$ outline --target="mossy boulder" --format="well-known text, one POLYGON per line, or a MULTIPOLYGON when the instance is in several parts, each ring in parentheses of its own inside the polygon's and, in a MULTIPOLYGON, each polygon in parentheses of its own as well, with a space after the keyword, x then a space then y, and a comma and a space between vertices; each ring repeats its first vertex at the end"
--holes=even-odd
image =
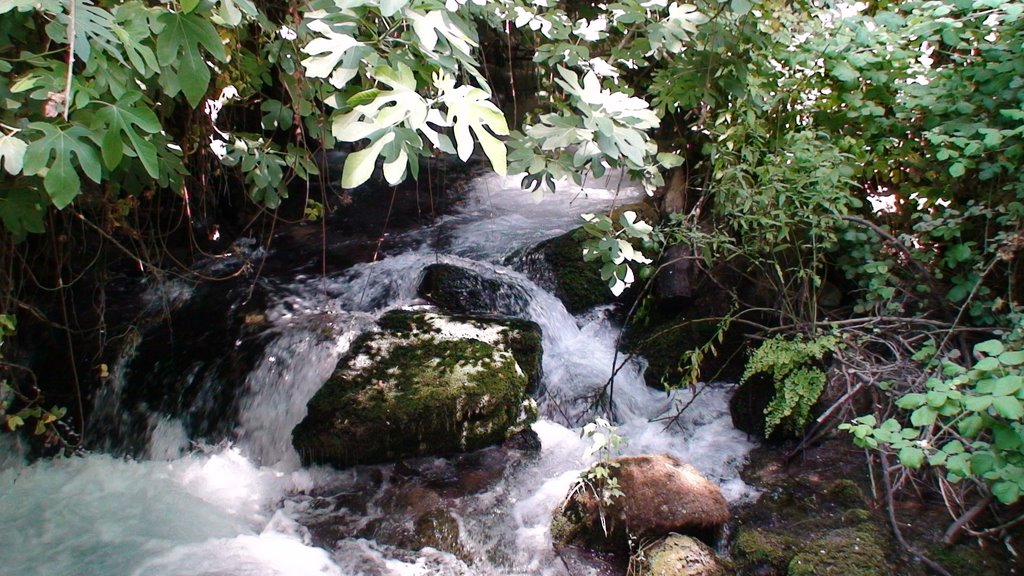
POLYGON ((601 501, 585 483, 571 493, 555 515, 551 528, 553 537, 559 545, 576 544, 592 550, 620 552, 629 550, 631 539, 648 540, 659 539, 671 533, 694 536, 713 543, 720 529, 730 519, 727 504, 718 487, 706 479, 693 467, 667 455, 645 455, 619 458, 610 461, 611 477, 617 480, 619 488, 624 495, 612 499, 610 504, 601 501))
POLYGON ((784 575, 800 541, 798 537, 783 533, 745 527, 738 530, 732 548, 732 554, 739 566, 747 570, 742 573, 772 575, 784 575))
POLYGON ((673 534, 646 550, 639 562, 638 576, 726 576, 729 572, 710 547, 697 539, 687 536, 673 534))
POLYGON ((339 466, 390 461, 409 457, 466 452, 497 443, 529 424, 531 411, 525 410, 531 379, 539 378, 540 328, 529 321, 452 317, 430 312, 397 311, 386 314, 379 322, 381 330, 360 337, 329 378, 307 405, 308 416, 293 430, 293 443, 306 463, 324 463, 339 466))
POLYGON ((879 529, 871 523, 863 523, 854 527, 829 531, 806 543, 789 562, 787 576, 888 576, 892 572, 885 555, 885 540, 879 529))
POLYGON ((446 263, 435 263, 424 268, 424 276, 418 288, 418 295, 446 312, 460 314, 491 314, 512 317, 523 317, 529 305, 529 298, 525 290, 515 285, 496 278, 490 278, 470 269, 446 263))
POLYGON ((824 529, 811 527, 804 533, 794 530, 769 530, 753 528, 744 528, 739 530, 731 551, 742 574, 774 575, 781 576, 824 576, 828 575, 861 576, 885 576, 892 573, 892 568, 887 559, 886 536, 878 525, 871 521, 851 522, 852 526, 824 529))
POLYGON ((865 494, 867 478, 863 466, 863 454, 846 439, 836 436, 806 448, 798 459, 789 460, 785 451, 764 445, 752 452, 742 477, 761 492, 760 498, 737 509, 729 551, 739 576, 796 576, 840 574, 859 576, 920 573, 904 570, 898 560, 899 551, 883 518, 872 510, 875 504, 865 494))
POLYGON ((579 313, 599 305, 613 303, 615 299, 600 275, 600 263, 584 261, 582 256, 584 242, 588 237, 581 227, 543 242, 528 251, 524 259, 518 266, 533 280, 556 295, 570 313, 579 313))

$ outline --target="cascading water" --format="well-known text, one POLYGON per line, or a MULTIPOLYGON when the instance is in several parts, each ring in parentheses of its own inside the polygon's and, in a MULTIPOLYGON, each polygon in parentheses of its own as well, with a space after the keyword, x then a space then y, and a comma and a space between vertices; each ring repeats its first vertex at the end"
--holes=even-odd
MULTIPOLYGON (((736 473, 752 445, 729 424, 726 387, 707 386, 694 398, 691 390, 667 394, 644 386, 642 361, 616 354, 617 331, 605 309, 574 318, 558 299, 503 263, 512 255, 579 224, 579 213, 607 209, 614 199, 639 195, 636 189, 614 192, 617 182, 608 180, 581 191, 577 197, 555 196, 534 204, 511 179, 479 178, 461 210, 432 227, 409 232, 405 251, 325 277, 297 277, 268 283, 258 338, 236 340, 236 347, 260 343, 226 416, 230 427, 198 427, 188 419, 211 412, 205 408, 185 416, 153 410, 134 425, 145 427, 145 459, 125 460, 100 454, 28 465, 9 461, 0 476, 0 547, 6 554, 0 565, 12 574, 67 575, 427 575, 566 575, 567 569, 550 546, 550 515, 587 462, 582 459, 587 443, 574 428, 593 418, 593 400, 604 390, 616 366, 612 408, 627 443, 623 453, 671 453, 693 464, 721 486, 731 501, 749 493, 736 473), (543 446, 538 456, 494 449, 448 459, 421 459, 412 463, 338 470, 301 466, 290 442, 290 430, 303 418, 306 404, 357 335, 368 329, 383 310, 420 303, 415 292, 425 266, 437 262, 453 263, 510 286, 527 297, 521 315, 542 325, 544 345, 541 420, 534 426, 543 446), (444 510, 434 521, 450 538, 448 544, 415 538, 426 510, 444 510), (206 429, 205 444, 190 434, 206 429)), ((220 386, 225 371, 198 369, 194 372, 218 374, 190 391, 198 400, 215 396, 201 386, 220 386)), ((102 399, 115 407, 127 393, 116 377, 102 399)), ((113 371, 122 376, 131 357, 113 371)))

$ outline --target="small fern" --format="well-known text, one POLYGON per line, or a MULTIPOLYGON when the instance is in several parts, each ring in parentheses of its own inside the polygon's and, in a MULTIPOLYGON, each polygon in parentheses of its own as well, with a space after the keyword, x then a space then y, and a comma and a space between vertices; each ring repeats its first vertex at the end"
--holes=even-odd
POLYGON ((765 434, 770 436, 781 423, 792 433, 797 434, 804 428, 810 416, 811 408, 821 395, 826 382, 826 373, 815 364, 827 353, 834 351, 838 344, 838 339, 830 334, 811 340, 800 338, 787 339, 783 336, 776 336, 764 342, 752 353, 740 381, 745 382, 753 374, 764 373, 771 375, 775 388, 775 396, 766 408, 765 434))

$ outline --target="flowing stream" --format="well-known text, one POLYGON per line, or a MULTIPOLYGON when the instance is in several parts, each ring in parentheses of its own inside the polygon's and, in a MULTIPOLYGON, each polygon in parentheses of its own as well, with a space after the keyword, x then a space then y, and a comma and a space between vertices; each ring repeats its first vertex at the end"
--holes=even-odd
MULTIPOLYGON (((512 180, 489 176, 476 179, 460 209, 434 226, 408 232, 404 248, 373 263, 358 264, 329 277, 300 275, 270 283, 259 338, 234 342, 237 349, 253 344, 253 357, 226 427, 206 427, 200 443, 194 430, 203 410, 185 415, 140 410, 133 416, 117 413, 128 391, 124 381, 134 350, 129 346, 97 404, 110 412, 99 416, 121 425, 141 457, 125 458, 100 453, 27 465, 14 455, 16 446, 0 446, 0 565, 5 573, 27 575, 137 576, 474 575, 568 575, 567 566, 552 550, 549 531, 550 516, 587 462, 579 427, 594 417, 590 400, 608 380, 615 365, 614 409, 625 444, 622 454, 671 453, 692 464, 721 486, 727 498, 734 501, 751 495, 737 473, 752 445, 728 420, 728 385, 707 385, 694 397, 690 390, 667 394, 644 386, 642 360, 615 353, 618 330, 604 308, 574 318, 554 296, 505 263, 530 246, 578 226, 580 214, 635 199, 641 192, 610 179, 572 194, 551 195, 538 204, 512 180), (291 429, 305 416, 305 406, 354 339, 388 308, 424 304, 415 296, 423 267, 435 262, 450 262, 503 282, 528 296, 528 304, 519 314, 542 325, 544 352, 540 419, 534 426, 543 446, 538 455, 495 448, 451 459, 421 459, 411 463, 340 470, 302 466, 290 442, 291 429), (457 524, 449 551, 415 542, 415 513, 440 508, 457 524)), ((196 390, 194 404, 213 403, 218 381, 198 366, 175 375, 196 390)), ((188 302, 192 293, 162 286, 154 300, 188 302)))

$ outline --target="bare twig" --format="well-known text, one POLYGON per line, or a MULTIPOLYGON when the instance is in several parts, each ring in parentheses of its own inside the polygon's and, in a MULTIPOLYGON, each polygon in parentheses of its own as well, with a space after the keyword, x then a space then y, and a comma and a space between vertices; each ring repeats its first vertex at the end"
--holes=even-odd
POLYGON ((951 574, 940 564, 932 560, 921 553, 911 546, 905 539, 900 529, 896 516, 896 509, 894 499, 894 488, 890 474, 890 466, 888 455, 880 451, 881 467, 884 482, 886 506, 891 527, 894 534, 899 544, 905 551, 918 559, 934 571, 942 576, 951 576, 951 574))
POLYGON ((67 33, 68 47, 66 63, 67 67, 63 97, 64 103, 63 118, 66 122, 69 117, 69 112, 71 104, 71 98, 73 75, 73 67, 75 59, 74 50, 76 31, 76 8, 77 0, 68 0, 68 20, 67 33))
POLYGON ((947 546, 953 545, 966 526, 988 507, 992 500, 991 493, 980 500, 973 506, 958 518, 946 531, 943 538, 943 544, 947 546))

